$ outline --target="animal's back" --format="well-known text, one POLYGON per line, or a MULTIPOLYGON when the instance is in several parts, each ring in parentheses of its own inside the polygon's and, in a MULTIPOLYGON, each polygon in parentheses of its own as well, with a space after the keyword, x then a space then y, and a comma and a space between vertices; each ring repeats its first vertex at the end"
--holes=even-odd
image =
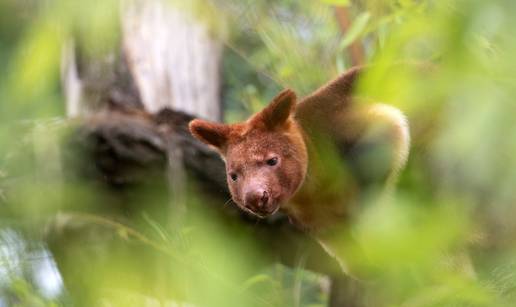
POLYGON ((297 106, 295 116, 305 133, 310 152, 309 171, 306 182, 299 192, 295 200, 303 202, 301 213, 308 224, 311 219, 316 229, 324 224, 332 224, 336 217, 347 218, 357 207, 364 195, 372 191, 384 191, 394 183, 400 169, 404 166, 409 150, 409 136, 408 123, 401 111, 392 106, 360 99, 353 95, 359 77, 364 71, 365 67, 355 67, 333 80, 299 102, 297 106), (319 214, 324 210, 328 214, 319 214))
POLYGON ((364 67, 359 66, 350 69, 335 79, 329 82, 308 96, 302 99, 297 105, 295 113, 296 120, 306 129, 310 129, 311 126, 321 128, 321 124, 324 124, 336 117, 335 115, 343 110, 351 104, 352 94, 358 81, 358 77, 364 72, 364 67))

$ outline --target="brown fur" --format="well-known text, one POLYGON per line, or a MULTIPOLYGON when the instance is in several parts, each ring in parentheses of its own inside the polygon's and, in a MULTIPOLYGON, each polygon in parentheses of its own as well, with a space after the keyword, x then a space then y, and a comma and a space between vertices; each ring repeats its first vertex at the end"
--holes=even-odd
POLYGON ((342 260, 343 256, 335 245, 334 230, 340 232, 359 202, 366 181, 385 187, 392 186, 399 171, 403 166, 408 155, 409 139, 407 122, 399 110, 386 105, 364 103, 352 95, 356 81, 364 68, 355 67, 296 104, 296 95, 290 90, 284 90, 263 110, 242 123, 227 125, 198 120, 190 122, 190 130, 194 136, 218 150, 226 162, 229 187, 234 201, 244 210, 261 217, 273 214, 280 208, 298 225, 314 234, 328 251, 342 260), (361 160, 371 146, 376 149, 381 149, 382 155, 376 155, 366 161, 361 160), (270 158, 277 158, 277 164, 269 165, 270 158))
POLYGON ((190 122, 190 129, 194 136, 218 150, 226 161, 227 179, 233 200, 244 210, 259 216, 264 216, 277 211, 280 204, 286 201, 297 191, 305 176, 308 163, 306 147, 303 140, 302 131, 291 115, 294 109, 296 97, 292 91, 286 90, 279 95, 268 107, 245 122, 231 125, 225 125, 198 120, 190 122), (265 212, 257 212, 244 205, 246 196, 252 189, 265 188, 271 201, 264 208, 265 212), (279 158, 277 166, 267 166, 266 161, 272 158, 279 158), (233 181, 230 176, 236 174, 239 180, 233 181))

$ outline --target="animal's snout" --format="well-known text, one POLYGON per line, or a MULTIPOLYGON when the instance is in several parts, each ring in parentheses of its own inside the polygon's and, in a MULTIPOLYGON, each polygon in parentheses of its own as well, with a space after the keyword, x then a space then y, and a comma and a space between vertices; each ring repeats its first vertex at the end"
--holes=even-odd
POLYGON ((265 206, 267 204, 269 197, 267 192, 263 189, 258 189, 247 192, 245 196, 245 206, 251 209, 258 209, 265 206))
POLYGON ((268 203, 268 199, 269 199, 267 191, 263 191, 261 199, 261 204, 265 204, 264 205, 268 203))
POLYGON ((263 215, 272 213, 270 202, 270 196, 268 192, 264 189, 254 189, 256 190, 248 191, 245 195, 245 207, 258 214, 263 215))

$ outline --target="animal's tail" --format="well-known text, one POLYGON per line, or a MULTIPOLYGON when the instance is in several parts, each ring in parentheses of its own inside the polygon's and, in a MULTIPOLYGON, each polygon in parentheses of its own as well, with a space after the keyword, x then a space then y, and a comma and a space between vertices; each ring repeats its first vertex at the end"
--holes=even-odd
POLYGON ((376 119, 387 124, 392 131, 394 143, 393 146, 394 154, 387 179, 385 185, 385 191, 388 192, 392 191, 396 184, 399 176, 400 171, 404 168, 408 159, 410 150, 410 132, 408 120, 402 112, 396 107, 384 104, 374 104, 369 110, 370 114, 370 118, 376 119))

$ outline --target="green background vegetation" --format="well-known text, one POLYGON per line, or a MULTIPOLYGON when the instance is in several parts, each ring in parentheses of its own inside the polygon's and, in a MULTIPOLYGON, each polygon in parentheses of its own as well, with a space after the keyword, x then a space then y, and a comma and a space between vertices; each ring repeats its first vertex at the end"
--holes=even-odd
MULTIPOLYGON (((214 34, 224 39, 223 98, 227 122, 241 120, 267 103, 281 89, 288 86, 304 96, 352 65, 348 50, 352 42, 364 45, 366 62, 374 64, 359 86, 360 94, 395 105, 404 111, 411 122, 413 145, 407 169, 402 173, 398 190, 388 206, 367 206, 357 218, 353 233, 368 257, 353 259, 375 273, 375 280, 367 285, 367 296, 379 306, 514 306, 516 302, 516 42, 516 1, 508 0, 293 1, 218 0, 191 6, 200 20, 213 25, 214 34), (333 5, 345 5, 353 18, 351 28, 342 36, 335 18, 333 5), (405 61, 433 63, 430 73, 408 68, 398 69, 391 64, 405 61)), ((0 0, 0 306, 58 306, 72 304, 48 249, 45 224, 59 212, 79 212, 78 228, 89 223, 97 225, 102 238, 112 236, 124 239, 116 253, 105 255, 105 270, 90 272, 91 282, 100 291, 122 283, 126 292, 109 291, 108 299, 121 306, 152 304, 155 298, 146 294, 145 269, 155 269, 172 278, 161 283, 169 298, 202 306, 323 306, 327 300, 327 282, 323 277, 303 270, 303 262, 295 269, 263 264, 260 243, 254 241, 237 225, 220 224, 197 200, 189 204, 188 219, 171 228, 155 217, 164 200, 152 189, 140 191, 141 204, 149 204, 149 214, 138 216, 134 230, 107 218, 98 219, 89 214, 111 200, 93 184, 66 181, 54 144, 63 135, 64 103, 59 84, 60 51, 68 35, 76 35, 93 56, 109 52, 118 43, 118 9, 116 1, 20 1, 0 0), (143 253, 133 256, 126 245, 142 244, 143 253), (145 253, 160 253, 159 268, 153 268, 155 259, 145 253)), ((103 255, 101 239, 86 251, 103 255)), ((80 261, 70 257, 70 265, 85 266, 80 261)))

